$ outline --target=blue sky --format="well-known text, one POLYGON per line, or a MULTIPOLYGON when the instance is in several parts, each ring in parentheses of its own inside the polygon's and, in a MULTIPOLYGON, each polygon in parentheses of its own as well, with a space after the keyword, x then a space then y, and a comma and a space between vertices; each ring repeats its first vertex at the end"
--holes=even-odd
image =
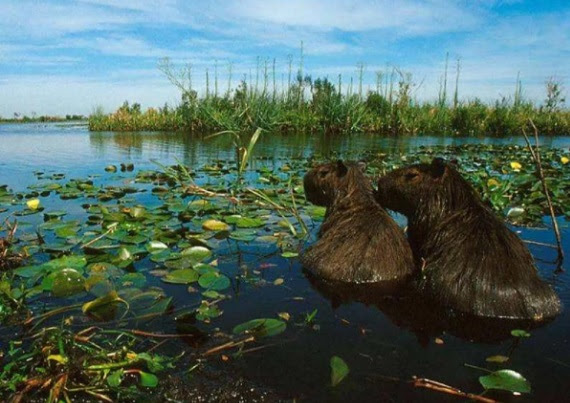
POLYGON ((161 57, 168 57, 177 65, 192 63, 194 85, 203 91, 206 67, 212 72, 217 61, 221 89, 227 86, 228 64, 232 65, 233 82, 255 70, 256 60, 276 60, 277 82, 286 73, 290 54, 297 66, 303 40, 306 72, 314 77, 327 76, 335 82, 340 72, 345 83, 356 74, 356 64, 364 63, 366 84, 374 84, 376 71, 387 71, 394 66, 413 75, 415 96, 422 101, 436 98, 445 63, 445 54, 449 53, 450 73, 455 71, 455 60, 460 57, 461 67, 459 93, 461 98, 479 97, 487 101, 513 94, 516 78, 520 72, 525 97, 540 102, 544 97, 544 83, 552 75, 567 85, 570 77, 570 1, 481 1, 409 0, 393 1, 371 0, 205 0, 201 1, 99 0, 63 1, 2 0, 0 26, 0 116, 9 117, 15 112, 44 114, 89 113, 98 105, 110 112, 126 100, 140 102, 144 107, 178 103, 179 93, 156 67, 161 57))

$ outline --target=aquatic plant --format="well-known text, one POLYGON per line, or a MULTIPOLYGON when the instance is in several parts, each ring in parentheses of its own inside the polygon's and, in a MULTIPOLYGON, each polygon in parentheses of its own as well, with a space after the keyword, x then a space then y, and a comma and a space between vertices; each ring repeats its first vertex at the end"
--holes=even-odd
MULTIPOLYGON (((89 117, 89 128, 93 131, 173 131, 251 133, 260 128, 269 133, 276 132, 303 131, 342 134, 363 132, 387 135, 476 135, 507 136, 518 134, 522 124, 532 117, 541 134, 565 134, 570 132, 570 111, 565 107, 562 83, 552 79, 546 82, 546 99, 542 107, 522 98, 522 84, 517 77, 514 94, 491 103, 484 103, 478 99, 460 99, 459 94, 460 63, 457 61, 455 87, 452 100, 448 99, 447 78, 448 62, 441 81, 438 100, 419 102, 414 95, 418 86, 411 74, 394 67, 386 72, 377 72, 376 86, 366 91, 363 86, 364 65, 357 66, 358 89, 355 90, 352 76, 345 85, 341 74, 335 84, 327 77, 314 77, 305 73, 302 56, 296 75, 289 59, 288 81, 277 86, 274 60, 271 70, 267 62, 256 64, 255 78, 245 76, 234 88, 229 73, 227 90, 222 93, 216 84, 211 91, 209 68, 206 72, 207 82, 205 94, 200 95, 193 86, 192 75, 194 71, 190 64, 178 70, 168 58, 161 61, 159 67, 169 81, 179 89, 181 94, 180 104, 175 107, 150 108, 143 112, 137 103, 130 105, 126 102, 112 114, 105 114, 99 109, 89 117)), ((214 73, 214 83, 218 82, 217 64, 214 73)))

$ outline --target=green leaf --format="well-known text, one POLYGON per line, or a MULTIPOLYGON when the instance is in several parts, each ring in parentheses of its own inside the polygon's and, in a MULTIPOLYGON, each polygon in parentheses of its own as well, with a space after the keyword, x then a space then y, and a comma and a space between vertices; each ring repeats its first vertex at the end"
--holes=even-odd
POLYGON ((201 275, 198 282, 201 287, 206 288, 212 290, 218 290, 216 291, 227 289, 230 285, 230 279, 226 276, 220 273, 214 271, 210 271, 201 275))
POLYGON ((282 257, 287 258, 293 258, 298 256, 299 254, 297 252, 287 251, 281 254, 282 257))
POLYGON ((202 228, 206 230, 213 231, 226 231, 230 229, 229 225, 224 222, 218 220, 212 219, 210 219, 205 221, 202 225, 202 228))
POLYGON ((111 372, 109 376, 107 377, 107 381, 108 385, 112 387, 116 387, 120 386, 122 380, 122 376, 124 372, 124 371, 121 367, 121 369, 111 372))
POLYGON ((486 359, 487 362, 500 363, 504 363, 508 361, 509 361, 509 357, 501 355, 496 355, 488 357, 486 359))
POLYGON ((252 228, 261 227, 265 224, 265 220, 258 218, 244 217, 240 217, 236 222, 236 226, 239 228, 252 228))
POLYGON ((241 324, 234 327, 232 332, 235 334, 240 334, 245 333, 252 334, 256 337, 262 337, 273 336, 282 333, 286 328, 286 323, 282 320, 267 318, 269 319, 255 319, 241 324))
POLYGON ((527 338, 531 336, 531 334, 524 330, 518 329, 513 329, 515 330, 511 330, 511 335, 515 337, 523 338, 527 338))
POLYGON ((331 385, 334 387, 338 385, 349 373, 349 369, 347 365, 342 358, 337 356, 333 356, 330 360, 331 374, 331 385))
POLYGON ((169 273, 164 277, 162 277, 162 281, 169 283, 178 284, 188 284, 197 281, 199 278, 199 274, 195 270, 188 268, 182 269, 175 270, 169 273))
POLYGON ((113 290, 107 294, 94 300, 88 302, 82 305, 82 310, 84 314, 95 313, 101 309, 105 310, 109 307, 118 303, 123 303, 129 305, 123 299, 118 296, 117 292, 113 290))
POLYGON ((485 389, 495 389, 509 391, 515 393, 530 393, 531 389, 530 383, 520 374, 512 370, 507 369, 505 370, 499 370, 488 375, 479 377, 479 381, 485 389))
POLYGON ((182 258, 189 259, 195 264, 203 261, 212 255, 212 252, 208 248, 201 246, 194 246, 185 249, 181 252, 182 258))
POLYGON ((140 382, 141 386, 154 388, 158 385, 159 381, 156 375, 142 371, 140 373, 140 382))
POLYGON ((50 277, 51 292, 54 296, 59 297, 70 296, 85 291, 85 278, 76 269, 66 268, 54 273, 50 277))
POLYGON ((231 232, 230 236, 230 240, 231 239, 238 241, 248 242, 254 240, 256 237, 257 232, 255 230, 245 229, 241 229, 243 230, 238 230, 231 232))

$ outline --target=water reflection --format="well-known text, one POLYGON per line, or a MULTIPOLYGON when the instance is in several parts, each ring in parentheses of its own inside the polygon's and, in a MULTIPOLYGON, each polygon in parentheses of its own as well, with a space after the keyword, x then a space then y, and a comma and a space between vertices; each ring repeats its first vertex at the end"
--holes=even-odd
MULTIPOLYGON (((414 137, 383 137, 372 134, 362 134, 347 136, 328 136, 321 134, 294 133, 290 134, 262 134, 255 148, 256 156, 268 159, 277 158, 303 158, 315 155, 323 158, 354 155, 369 151, 403 153, 420 146, 435 145, 459 145, 469 143, 494 144, 525 144, 523 137, 515 137, 502 139, 483 137, 453 137, 449 138, 428 136, 414 137)), ((228 159, 234 157, 232 138, 228 135, 215 136, 185 133, 161 133, 147 132, 125 133, 98 132, 100 133, 89 133, 89 140, 92 151, 100 155, 119 154, 125 158, 141 159, 150 157, 171 160, 173 156, 179 156, 185 164, 192 165, 215 159, 228 159)), ((570 147, 570 137, 548 137, 541 140, 543 145, 551 147, 570 147)))
POLYGON ((427 346, 434 338, 447 333, 466 340, 487 343, 497 343, 512 338, 511 329, 522 329, 529 330, 544 326, 552 320, 536 322, 538 321, 491 318, 484 318, 458 313, 436 305, 410 290, 409 284, 397 283, 378 287, 369 285, 348 285, 328 282, 318 279, 305 270, 306 275, 312 287, 331 302, 332 308, 336 309, 342 305, 357 302, 376 307, 380 311, 398 327, 409 330, 415 334, 420 345, 427 346))

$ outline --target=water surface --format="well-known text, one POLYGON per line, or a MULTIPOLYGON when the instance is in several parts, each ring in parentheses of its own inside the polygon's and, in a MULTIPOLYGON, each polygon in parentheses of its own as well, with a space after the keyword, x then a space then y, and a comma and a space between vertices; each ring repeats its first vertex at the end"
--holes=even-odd
MULTIPOLYGON (((413 401, 454 401, 454 398, 425 390, 417 390, 405 382, 415 375, 440 381, 469 392, 481 392, 478 377, 485 373, 464 366, 465 363, 492 368, 484 359, 498 354, 511 356, 508 368, 521 372, 532 384, 532 394, 519 400, 566 401, 570 388, 570 317, 567 309, 551 323, 531 331, 532 337, 519 341, 511 337, 498 335, 492 327, 476 332, 470 331, 468 324, 431 324, 413 317, 414 307, 400 307, 380 301, 359 302, 335 298, 310 283, 297 260, 286 260, 277 255, 266 256, 264 246, 255 243, 237 250, 231 243, 217 248, 221 270, 232 279, 244 264, 255 270, 265 264, 264 276, 268 282, 280 277, 285 279, 286 287, 252 287, 232 296, 232 300, 223 304, 224 314, 213 321, 213 325, 227 331, 237 324, 258 317, 271 317, 284 310, 297 318, 317 308, 316 329, 296 328, 292 323, 283 337, 271 340, 277 344, 226 363, 213 364, 276 390, 280 395, 308 401, 413 401), (332 355, 342 356, 352 370, 349 377, 334 390, 329 385, 329 360, 332 355)), ((17 192, 38 181, 33 171, 65 174, 68 179, 103 173, 105 165, 133 161, 136 170, 158 167, 151 160, 166 164, 180 161, 194 168, 216 160, 233 159, 234 153, 230 138, 220 137, 211 138, 170 133, 89 133, 86 126, 70 124, 45 124, 13 125, 0 125, 0 184, 7 184, 17 192)), ((502 139, 470 137, 466 138, 418 137, 386 138, 369 135, 334 137, 295 134, 279 136, 262 136, 256 148, 253 168, 261 166, 276 167, 288 158, 328 157, 333 156, 356 158, 365 152, 404 153, 420 146, 474 143, 497 144, 525 144, 522 137, 502 139)), ((570 306, 570 283, 567 271, 554 275, 554 250, 532 245, 530 250, 539 264, 541 275, 554 286, 566 307, 570 306)), ((155 280, 178 305, 183 305, 193 298, 184 287, 164 284, 155 280)), ((519 229, 522 239, 553 242, 552 232, 545 229, 519 229)), ((570 136, 543 138, 544 146, 566 148, 570 147, 570 136)), ((570 260, 570 230, 566 221, 561 220, 564 249, 570 260)), ((157 331, 174 332, 176 327, 170 320, 156 322, 157 331)), ((192 348, 174 339, 168 348, 174 352, 192 348)), ((430 307, 418 307, 417 312, 429 312, 430 307)), ((81 214, 78 200, 76 214, 81 214)))

